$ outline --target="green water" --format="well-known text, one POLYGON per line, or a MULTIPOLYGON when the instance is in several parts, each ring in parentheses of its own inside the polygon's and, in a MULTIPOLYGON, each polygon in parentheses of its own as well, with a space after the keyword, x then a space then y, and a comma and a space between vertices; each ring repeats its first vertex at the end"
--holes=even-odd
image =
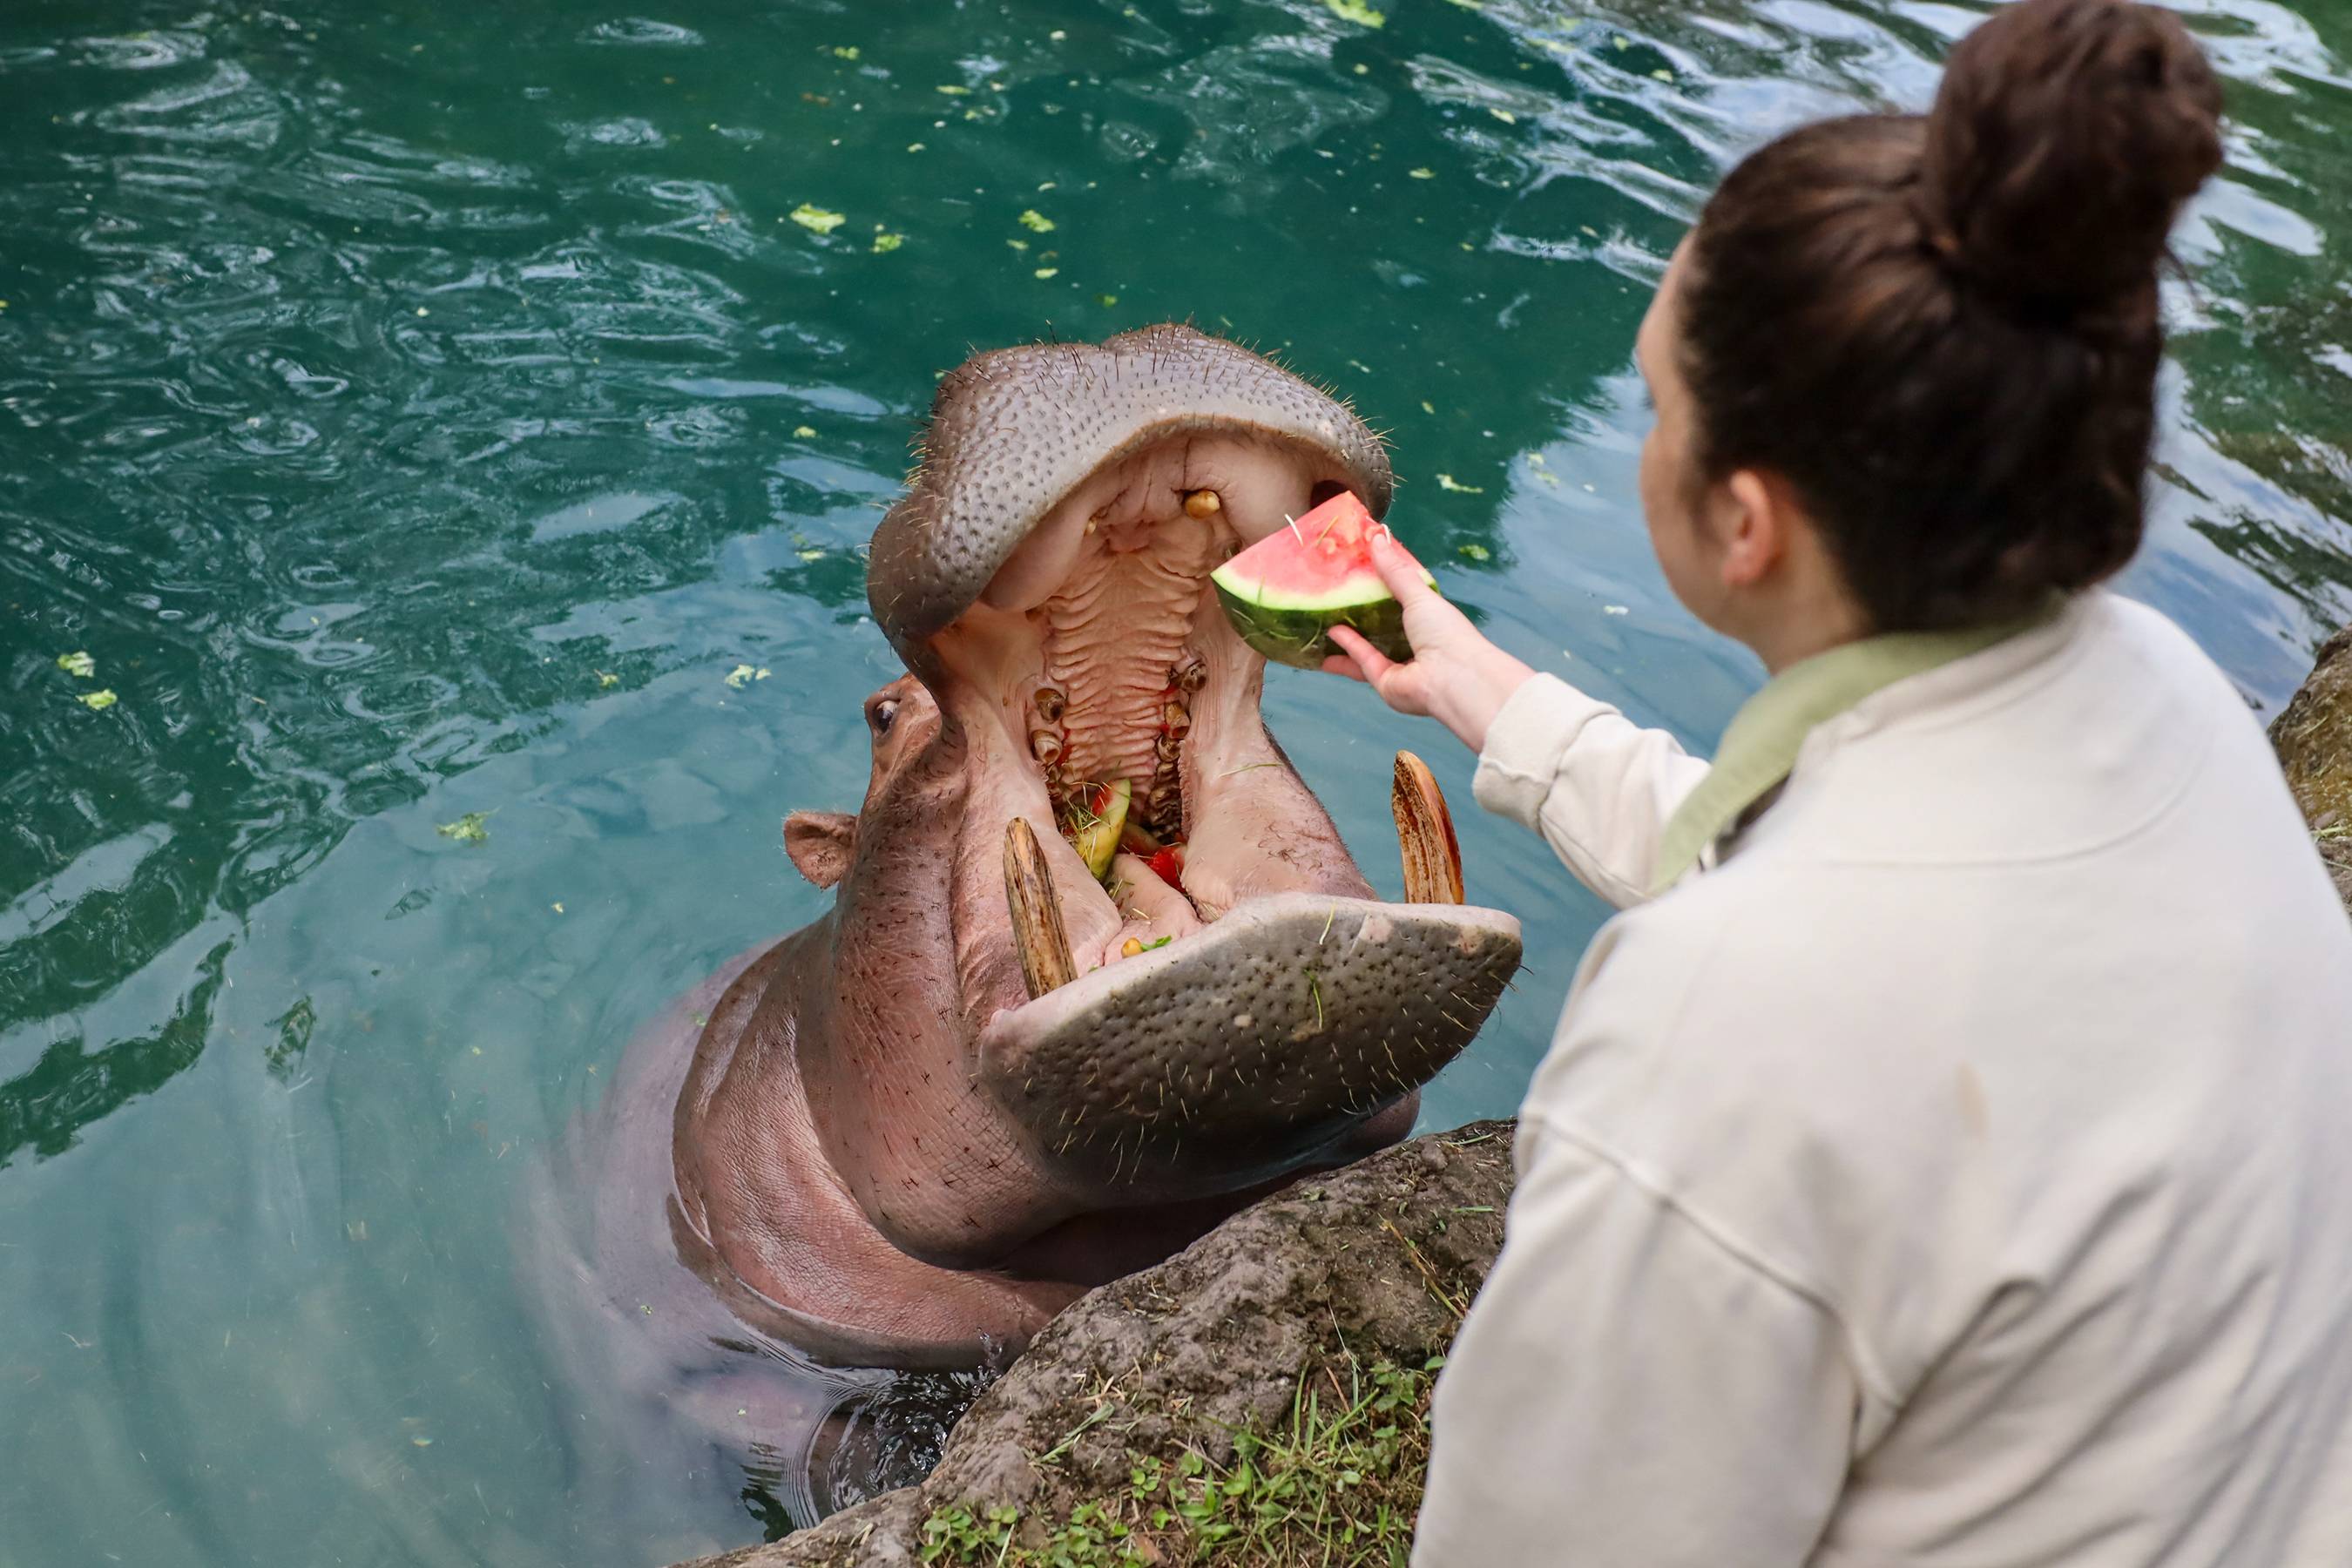
MULTIPOLYGON (((919 5, 666 4, 640 17, 576 6, 292 1, 279 8, 15 1, 0 16, 0 1563, 645 1563, 760 1535, 763 1504, 693 1492, 616 1526, 581 1492, 611 1445, 572 1409, 510 1268, 517 1173, 607 1078, 630 1029, 727 955, 820 908, 779 852, 785 809, 853 805, 866 772, 856 700, 897 668, 864 613, 858 549, 894 489, 935 375, 975 346, 1188 318, 1271 348, 1348 394, 1395 442, 1399 526, 1508 647, 1704 746, 1759 674, 1674 607, 1649 558, 1633 500, 1633 331, 1665 256, 1727 157, 1801 116, 1926 100, 1938 51, 1979 12, 1943 4, 1805 0, 1588 9, 1394 0, 1376 30, 1311 1, 919 5), (802 205, 842 216, 829 235, 791 220, 802 205), (484 812, 485 843, 436 831, 484 812)), ((2151 546, 2125 585, 2183 621, 2263 712, 2284 700, 2324 630, 2352 614, 2351 4, 2192 5, 2232 90, 2232 166, 2190 218, 2151 546)), ((1457 801, 1474 895, 1526 919, 1531 975, 1426 1103, 1435 1124, 1512 1108, 1601 910, 1518 836, 1468 809, 1468 760, 1335 681, 1275 672, 1271 721, 1388 890, 1388 753, 1422 747, 1457 801)))

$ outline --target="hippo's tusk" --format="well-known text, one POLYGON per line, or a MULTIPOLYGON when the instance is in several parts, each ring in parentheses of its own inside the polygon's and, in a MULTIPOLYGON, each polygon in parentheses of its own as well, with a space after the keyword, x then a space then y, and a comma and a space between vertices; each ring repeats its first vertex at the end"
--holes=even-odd
POLYGON ((1183 509, 1187 515, 1197 521, 1215 516, 1223 510, 1221 498, 1216 490, 1202 488, 1190 492, 1184 497, 1183 509))
POLYGON ((1042 847, 1027 819, 1015 816, 1007 824, 1004 841, 1004 875, 1009 911, 1027 988, 1032 1000, 1076 979, 1075 962, 1042 847))
POLYGON ((1405 900, 1408 903, 1462 904, 1465 901, 1460 852, 1447 806, 1431 771, 1421 758, 1409 752, 1400 752, 1395 759, 1392 808, 1400 838, 1405 900))

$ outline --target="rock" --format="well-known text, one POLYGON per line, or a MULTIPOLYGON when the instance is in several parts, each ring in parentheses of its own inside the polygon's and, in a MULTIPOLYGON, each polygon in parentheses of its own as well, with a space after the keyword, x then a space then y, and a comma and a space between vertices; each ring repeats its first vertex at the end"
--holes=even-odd
MULTIPOLYGON (((1215 1472, 1235 1461, 1238 1432, 1282 1430, 1307 1379, 1320 1398, 1383 1363, 1415 1373, 1445 1351, 1499 1248, 1512 1179, 1510 1123, 1485 1122, 1410 1142, 1343 1170, 1306 1179, 1246 1209, 1170 1260, 1094 1290, 1063 1312, 957 1425, 932 1476, 768 1545, 702 1560, 689 1568, 841 1568, 920 1563, 925 1523, 950 1509, 984 1524, 992 1510, 1019 1509, 992 1527, 1032 1550, 1087 1506, 1132 1499, 1138 1467, 1155 1461, 1171 1475, 1191 1451, 1215 1472)), ((1420 1459, 1414 1452, 1397 1469, 1417 1505, 1420 1459)), ((1413 1508, 1396 1509, 1407 1531, 1413 1508)))
POLYGON ((2348 907, 2352 910, 2352 626, 2346 627, 2322 646, 2312 676, 2273 723, 2270 734, 2295 798, 2313 831, 2322 856, 2348 907))

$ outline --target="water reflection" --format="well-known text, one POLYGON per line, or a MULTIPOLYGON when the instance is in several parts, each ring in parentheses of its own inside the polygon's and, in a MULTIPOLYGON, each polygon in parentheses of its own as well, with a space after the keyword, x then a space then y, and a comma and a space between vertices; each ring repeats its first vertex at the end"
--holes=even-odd
MULTIPOLYGON (((937 373, 980 345, 1194 317, 1338 385, 1396 441, 1400 525, 1512 648, 1706 744, 1757 674, 1672 606, 1634 516, 1629 342, 1654 277, 1723 161, 1796 117, 1927 100, 1937 55, 1981 8, 1908 0, 1616 5, 1392 3, 1371 30, 1312 0, 856 9, 679 3, 635 16, 432 4, 400 14, 329 0, 250 12, 33 0, 0 14, 0 1517, 27 1560, 649 1561, 757 1534, 760 1479, 736 1474, 590 1528, 576 1489, 609 1456, 550 1386, 511 1279, 513 1171, 602 1089, 625 1039, 723 957, 815 912, 774 847, 783 809, 853 803, 865 778, 855 700, 896 670, 864 615, 859 555, 937 373), (747 660, 778 676, 740 693, 722 678, 747 660), (490 811, 480 845, 434 828, 490 811)), ((2185 621, 2262 710, 2284 700, 2325 628, 2352 614, 2352 331, 2343 220, 2352 9, 2213 0, 2187 7, 2231 83, 2231 166, 2187 225, 2154 542, 2126 584, 2185 621)), ((1528 859, 1498 825, 1464 821, 1475 893, 1527 915, 1533 977, 1427 1101, 1434 1121, 1512 1106, 1598 908, 1528 859)), ((1268 715, 1352 839, 1381 841, 1387 751, 1423 734, 1305 678, 1275 680, 1268 715)))

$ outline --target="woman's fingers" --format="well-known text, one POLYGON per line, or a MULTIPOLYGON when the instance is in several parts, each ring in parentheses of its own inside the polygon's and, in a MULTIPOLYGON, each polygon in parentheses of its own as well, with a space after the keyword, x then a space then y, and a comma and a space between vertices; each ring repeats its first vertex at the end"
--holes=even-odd
POLYGON ((1384 524, 1374 531, 1370 542, 1370 555, 1375 569, 1391 594, 1408 609, 1422 600, 1436 596, 1420 563, 1384 524))
POLYGON ((1327 657, 1321 667, 1324 672, 1341 676, 1361 682, 1367 682, 1367 678, 1352 658, 1335 655, 1327 657))
POLYGON ((1404 627, 1417 658, 1446 648, 1464 637, 1478 637, 1473 626, 1460 609, 1433 587, 1428 573, 1403 544, 1384 529, 1374 534, 1370 553, 1375 569, 1402 607, 1404 627))
POLYGON ((1387 672, 1394 668, 1394 662, 1389 659, 1351 626, 1335 626, 1329 628, 1328 637, 1349 656, 1344 661, 1337 658, 1327 660, 1326 668, 1371 684, 1377 689, 1387 672))

